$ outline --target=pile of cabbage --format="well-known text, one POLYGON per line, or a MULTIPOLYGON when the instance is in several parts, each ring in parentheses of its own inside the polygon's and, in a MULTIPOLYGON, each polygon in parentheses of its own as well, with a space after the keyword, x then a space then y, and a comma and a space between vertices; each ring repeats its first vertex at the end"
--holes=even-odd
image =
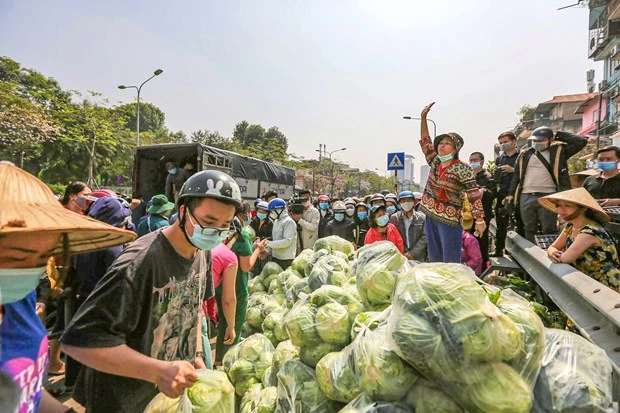
POLYGON ((287 270, 279 272, 272 266, 253 279, 254 291, 251 296, 245 330, 254 333, 229 351, 224 359, 224 367, 240 399, 242 412, 407 412, 530 412, 611 411, 611 364, 601 349, 571 333, 545 329, 530 303, 510 290, 502 290, 480 282, 469 268, 458 264, 410 264, 390 242, 379 242, 354 251, 351 244, 337 237, 328 237, 317 242, 314 250, 304 250, 287 270), (273 296, 284 292, 285 303, 273 296))

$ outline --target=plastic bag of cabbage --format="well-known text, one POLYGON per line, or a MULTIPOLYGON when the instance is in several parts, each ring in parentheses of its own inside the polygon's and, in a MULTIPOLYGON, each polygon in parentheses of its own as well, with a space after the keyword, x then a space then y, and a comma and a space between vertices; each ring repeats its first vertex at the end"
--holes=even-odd
POLYGON ((531 412, 615 412, 612 399, 612 366, 605 352, 600 348, 581 337, 568 331, 553 329, 546 329, 546 346, 542 369, 538 378, 534 392, 534 407, 531 412))
POLYGON ((248 307, 246 317, 246 325, 250 326, 250 331, 255 332, 262 332, 262 326, 265 319, 272 312, 283 308, 281 304, 273 297, 267 293, 262 292, 251 294, 248 301, 248 307))
POLYGON ((532 405, 532 388, 541 365, 544 346, 543 326, 533 310, 523 301, 502 292, 496 303, 505 309, 506 314, 490 301, 488 292, 476 282, 470 269, 460 264, 420 264, 398 278, 392 309, 387 325, 387 337, 390 347, 404 360, 450 395, 468 411, 485 412, 529 412, 532 405))
POLYGON ((361 394, 339 411, 339 413, 412 413, 408 406, 400 402, 395 402, 375 401, 365 394, 361 394))
POLYGON ((300 348, 300 359, 313 368, 319 360, 328 353, 340 350, 350 342, 350 331, 355 316, 364 310, 363 305, 340 287, 324 285, 309 295, 300 300, 286 315, 284 319, 286 329, 293 344, 300 348))
POLYGON ((299 273, 303 276, 305 272, 306 265, 315 252, 313 249, 304 249, 293 261, 290 268, 299 273))
POLYGON ((320 360, 316 367, 317 381, 322 392, 329 398, 336 401, 347 403, 351 401, 360 394, 364 393, 374 400, 393 401, 398 401, 403 398, 418 378, 418 373, 385 345, 385 325, 373 331, 367 329, 359 334, 353 342, 341 351, 328 354, 320 360))
MULTIPOLYGON (((275 387, 271 386, 263 388, 258 384, 250 387, 246 393, 245 393, 240 402, 240 413, 274 413, 276 408, 276 395, 277 391, 275 387)), ((230 411, 234 413, 234 410, 230 411)))
POLYGON ((407 260, 399 251, 393 243, 388 241, 381 241, 360 248, 356 253, 356 260, 353 265, 351 273, 356 280, 357 288, 362 299, 362 302, 366 308, 370 310, 381 311, 388 307, 391 303, 398 275, 407 272, 410 268, 407 260))
POLYGON ((229 349, 225 355, 222 362, 225 371, 228 375, 235 388, 237 395, 242 396, 254 385, 262 383, 264 377, 269 367, 271 367, 274 348, 272 344, 268 338, 261 334, 254 334, 229 349))
POLYGON ((431 382, 421 377, 407 393, 402 401, 407 406, 417 413, 465 413, 463 409, 450 397, 444 392, 431 382))
POLYGON ((198 379, 190 388, 186 390, 182 396, 174 399, 169 398, 162 393, 158 394, 149 404, 143 412, 148 413, 228 413, 234 411, 235 405, 235 400, 234 389, 225 373, 220 371, 206 370, 202 369, 196 371, 198 379))
POLYGON ((355 249, 352 243, 338 236, 333 235, 327 237, 321 238, 316 241, 314 245, 314 252, 324 249, 332 253, 340 252, 346 256, 351 255, 355 250, 355 249))
POLYGON ((350 268, 348 261, 345 257, 330 253, 325 250, 319 250, 311 259, 308 265, 312 267, 308 274, 308 285, 311 291, 317 290, 323 285, 343 286, 348 281, 350 268), (314 257, 318 257, 315 261, 314 257))
POLYGON ((285 362, 277 373, 277 405, 276 412, 281 413, 330 413, 338 411, 338 404, 326 398, 320 390, 317 382, 314 369, 306 365, 298 359, 292 359, 285 362))
POLYGON ((280 343, 289 339, 288 334, 283 323, 284 317, 288 309, 281 307, 274 309, 274 310, 266 316, 262 324, 262 330, 264 335, 271 341, 274 346, 276 346, 280 343))

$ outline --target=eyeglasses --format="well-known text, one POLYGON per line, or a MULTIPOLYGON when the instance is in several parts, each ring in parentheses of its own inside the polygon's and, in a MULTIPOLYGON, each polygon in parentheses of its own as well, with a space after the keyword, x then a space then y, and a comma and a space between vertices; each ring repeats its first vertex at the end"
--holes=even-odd
MULTIPOLYGON (((197 222, 194 223, 192 219, 193 214, 190 210, 189 219, 192 224, 196 226, 200 227, 200 234, 211 237, 212 236, 218 236, 226 238, 231 231, 231 227, 225 228, 217 228, 213 227, 203 226, 197 222)), ((197 219, 194 215, 195 220, 197 221, 197 219)))

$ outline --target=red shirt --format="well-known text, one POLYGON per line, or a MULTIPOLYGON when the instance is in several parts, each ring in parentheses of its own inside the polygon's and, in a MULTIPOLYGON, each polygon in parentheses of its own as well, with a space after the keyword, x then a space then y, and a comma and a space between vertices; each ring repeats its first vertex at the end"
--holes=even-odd
POLYGON ((387 233, 382 234, 375 228, 370 228, 367 233, 365 239, 365 245, 367 245, 375 242, 387 240, 395 244, 399 251, 404 255, 404 243, 402 238, 398 230, 392 223, 388 223, 387 228, 387 233))

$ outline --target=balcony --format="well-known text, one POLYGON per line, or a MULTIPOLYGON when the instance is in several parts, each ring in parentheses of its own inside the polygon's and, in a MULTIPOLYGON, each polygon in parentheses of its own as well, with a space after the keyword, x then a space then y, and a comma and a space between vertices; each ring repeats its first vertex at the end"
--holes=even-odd
POLYGON ((608 12, 609 20, 619 20, 620 18, 620 0, 610 0, 608 6, 608 12))

